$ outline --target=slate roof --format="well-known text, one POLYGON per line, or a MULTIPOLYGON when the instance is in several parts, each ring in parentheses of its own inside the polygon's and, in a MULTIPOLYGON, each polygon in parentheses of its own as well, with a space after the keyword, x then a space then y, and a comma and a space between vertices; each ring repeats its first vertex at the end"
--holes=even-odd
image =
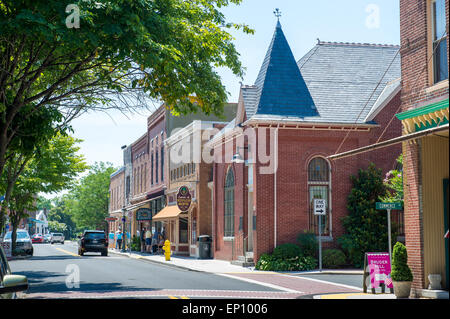
MULTIPOLYGON (((314 102, 303 79, 291 50, 282 30, 281 25, 278 20, 273 37, 268 49, 254 86, 257 88, 256 93, 256 97, 253 111, 258 114, 302 117, 307 116, 317 116, 317 111, 314 102)), ((255 92, 248 92, 252 99, 255 92)))
POLYGON ((331 123, 356 123, 363 124, 368 116, 382 101, 380 96, 388 84, 400 77, 400 61, 399 46, 391 45, 328 42, 320 42, 313 48, 293 66, 294 57, 278 22, 275 32, 258 76, 254 85, 241 87, 247 119, 272 120, 284 120, 304 122, 331 123))

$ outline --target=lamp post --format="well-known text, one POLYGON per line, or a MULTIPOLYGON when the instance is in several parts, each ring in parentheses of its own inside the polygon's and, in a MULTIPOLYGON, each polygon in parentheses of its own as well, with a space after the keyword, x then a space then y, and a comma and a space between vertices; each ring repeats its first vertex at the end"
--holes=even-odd
POLYGON ((126 237, 125 228, 126 214, 126 210, 124 206, 122 208, 122 224, 123 222, 122 231, 122 243, 121 251, 124 252, 125 252, 125 241, 126 237))

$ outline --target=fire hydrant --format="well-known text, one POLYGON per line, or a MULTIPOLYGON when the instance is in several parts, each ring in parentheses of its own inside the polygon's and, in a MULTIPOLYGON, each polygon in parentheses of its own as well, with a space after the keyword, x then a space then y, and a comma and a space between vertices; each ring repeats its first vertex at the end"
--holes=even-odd
POLYGON ((170 261, 171 249, 170 241, 168 240, 166 240, 164 244, 163 249, 165 251, 164 256, 165 254, 165 259, 166 261, 170 261))

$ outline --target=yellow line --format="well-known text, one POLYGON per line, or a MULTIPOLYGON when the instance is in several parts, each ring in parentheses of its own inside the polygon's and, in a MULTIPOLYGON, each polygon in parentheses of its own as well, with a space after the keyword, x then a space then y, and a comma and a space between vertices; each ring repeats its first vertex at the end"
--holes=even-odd
POLYGON ((75 254, 66 250, 59 248, 53 247, 56 249, 67 254, 77 257, 81 257, 77 254, 75 254))
POLYGON ((173 299, 178 299, 178 298, 174 296, 170 296, 169 294, 168 298, 173 299))
POLYGON ((184 296, 182 296, 181 299, 190 299, 188 297, 184 296))

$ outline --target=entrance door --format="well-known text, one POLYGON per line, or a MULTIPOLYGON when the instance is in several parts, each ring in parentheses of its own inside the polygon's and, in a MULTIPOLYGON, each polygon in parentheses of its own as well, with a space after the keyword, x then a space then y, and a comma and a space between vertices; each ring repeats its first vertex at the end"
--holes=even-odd
MULTIPOLYGON (((444 179, 443 183, 444 193, 444 235, 449 229, 449 179, 444 179)), ((445 243, 446 265, 446 285, 447 291, 449 288, 449 239, 445 237, 445 243)))

